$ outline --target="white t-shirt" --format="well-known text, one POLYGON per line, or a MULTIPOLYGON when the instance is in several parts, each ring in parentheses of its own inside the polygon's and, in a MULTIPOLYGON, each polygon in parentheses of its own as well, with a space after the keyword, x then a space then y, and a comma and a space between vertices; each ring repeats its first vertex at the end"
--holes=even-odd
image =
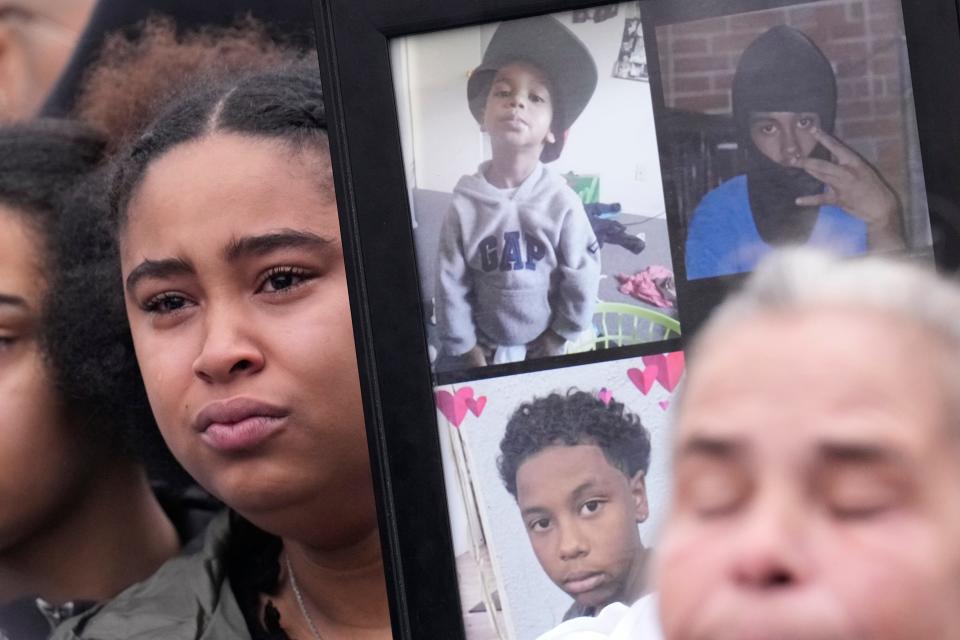
POLYGON ((663 640, 657 616, 657 604, 655 595, 651 594, 641 598, 629 607, 621 603, 614 603, 607 606, 595 617, 581 617, 568 620, 542 635, 536 640, 663 640))

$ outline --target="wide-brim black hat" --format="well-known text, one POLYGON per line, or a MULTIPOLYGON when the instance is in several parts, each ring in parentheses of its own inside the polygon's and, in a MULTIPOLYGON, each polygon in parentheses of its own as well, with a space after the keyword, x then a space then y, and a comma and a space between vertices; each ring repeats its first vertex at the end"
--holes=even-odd
POLYGON ((594 59, 582 41, 551 15, 502 22, 497 28, 485 52, 481 64, 471 73, 467 86, 467 97, 470 110, 477 122, 482 122, 483 112, 492 82, 498 70, 507 64, 522 62, 532 65, 544 73, 550 85, 553 108, 551 128, 556 138, 555 142, 546 144, 541 155, 541 161, 548 162, 559 157, 564 141, 564 134, 586 107, 596 87, 598 74, 594 59))

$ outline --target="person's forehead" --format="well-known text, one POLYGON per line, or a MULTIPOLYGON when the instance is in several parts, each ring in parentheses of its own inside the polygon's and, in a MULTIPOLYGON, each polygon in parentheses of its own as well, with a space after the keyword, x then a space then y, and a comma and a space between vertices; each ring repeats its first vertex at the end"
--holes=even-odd
POLYGON ((749 115, 750 121, 765 120, 781 120, 808 117, 820 117, 816 112, 808 111, 752 111, 749 115))
POLYGON ((709 335, 690 364, 689 377, 678 420, 679 441, 703 433, 744 438, 773 438, 793 443, 818 441, 841 432, 858 439, 921 442, 944 422, 946 407, 945 386, 937 356, 938 343, 914 323, 880 313, 850 307, 788 313, 762 313, 709 335))
POLYGON ((518 60, 503 64, 497 71, 494 77, 494 82, 500 81, 524 79, 532 80, 546 87, 549 81, 545 73, 540 68, 524 61, 518 60))
POLYGON ((559 497, 567 497, 578 488, 587 485, 598 485, 606 483, 618 476, 625 476, 622 471, 610 463, 600 446, 592 444, 568 445, 553 445, 539 451, 521 462, 517 470, 518 499, 522 501, 524 497, 539 497, 547 495, 559 497))

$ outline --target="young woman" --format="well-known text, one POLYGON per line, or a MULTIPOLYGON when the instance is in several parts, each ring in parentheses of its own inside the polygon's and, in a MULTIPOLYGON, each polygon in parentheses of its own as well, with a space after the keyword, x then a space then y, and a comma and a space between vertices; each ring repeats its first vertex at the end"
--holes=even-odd
POLYGON ((192 90, 163 111, 119 159, 111 196, 122 283, 130 329, 150 403, 165 441, 189 473, 233 510, 210 525, 203 550, 167 563, 156 575, 99 609, 68 622, 56 638, 348 638, 391 638, 338 222, 331 177, 321 90, 315 70, 259 74, 192 90))
POLYGON ((58 266, 65 259, 54 240, 54 229, 77 184, 91 176, 101 164, 103 142, 81 126, 64 122, 42 121, 0 128, 0 480, 0 639, 45 638, 58 621, 116 593, 149 575, 180 548, 178 533, 152 492, 145 473, 125 434, 129 431, 127 417, 88 385, 85 373, 124 349, 124 343, 109 335, 110 348, 102 348, 80 324, 101 325, 105 315, 89 290, 78 306, 68 305, 58 289, 58 266))

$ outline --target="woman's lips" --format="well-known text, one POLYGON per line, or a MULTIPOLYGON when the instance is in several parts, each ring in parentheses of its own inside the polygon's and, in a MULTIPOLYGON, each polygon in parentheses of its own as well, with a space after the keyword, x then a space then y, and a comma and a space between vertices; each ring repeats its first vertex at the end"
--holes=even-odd
POLYGON ((249 450, 258 446, 283 427, 289 413, 286 409, 248 398, 236 398, 231 400, 214 402, 207 405, 196 415, 193 427, 200 434, 203 441, 216 450, 226 452, 236 452, 249 450))

